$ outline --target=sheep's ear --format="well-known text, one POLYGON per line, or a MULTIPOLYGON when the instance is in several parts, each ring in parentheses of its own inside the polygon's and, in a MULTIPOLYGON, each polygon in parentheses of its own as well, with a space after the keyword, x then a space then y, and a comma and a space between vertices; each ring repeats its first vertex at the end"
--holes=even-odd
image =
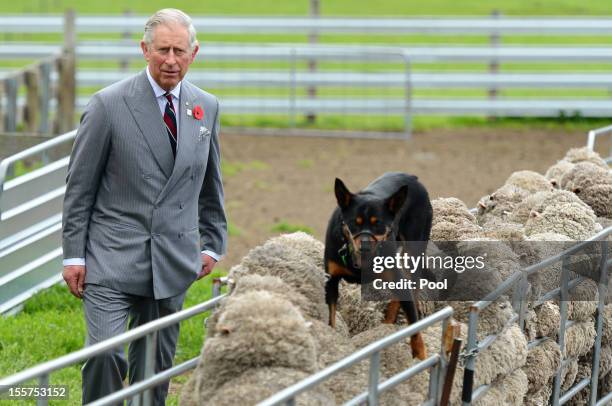
POLYGON ((408 185, 404 185, 387 200, 387 206, 391 213, 397 213, 404 205, 407 201, 408 191, 408 185))
POLYGON ((553 187, 553 188, 558 189, 559 187, 558 181, 554 178, 550 180, 550 182, 553 187))
POLYGON ((230 334, 231 332, 231 330, 226 326, 218 326, 216 329, 218 333, 224 336, 226 336, 230 334))
POLYGON ((338 177, 335 180, 335 186, 334 188, 337 201, 340 208, 345 209, 349 206, 354 196, 348 189, 342 181, 338 177))
POLYGON ((581 190, 580 188, 575 188, 571 191, 573 191, 573 193, 578 194, 582 191, 581 190))
POLYGON ((535 218, 540 216, 542 214, 535 210, 532 210, 530 213, 530 217, 535 218))

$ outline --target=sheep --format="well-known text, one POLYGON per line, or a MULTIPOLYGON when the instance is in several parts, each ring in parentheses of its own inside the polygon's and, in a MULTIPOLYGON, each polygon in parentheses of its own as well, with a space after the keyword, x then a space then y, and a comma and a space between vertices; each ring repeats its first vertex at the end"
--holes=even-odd
POLYGON ((536 172, 527 170, 513 172, 504 184, 508 185, 512 185, 528 191, 532 193, 543 191, 549 191, 553 190, 553 186, 549 179, 542 175, 536 172))
POLYGON ((559 306, 551 301, 547 301, 534 309, 536 317, 535 333, 536 337, 556 337, 560 322, 560 313, 559 306))
POLYGON ((470 212, 466 204, 459 199, 452 197, 448 198, 438 198, 431 201, 433 212, 432 226, 441 221, 449 221, 453 222, 452 219, 463 219, 475 224, 476 220, 475 216, 470 212))
POLYGON ((328 324, 315 320, 310 320, 309 331, 314 339, 318 364, 321 369, 351 354, 357 349, 348 337, 333 330, 328 324))
POLYGON ((577 358, 571 358, 563 369, 561 375, 561 391, 566 392, 570 388, 571 388, 575 381, 576 377, 578 373, 579 365, 577 358))
POLYGON ((552 384, 549 382, 548 384, 541 387, 538 391, 532 392, 527 393, 524 398, 524 402, 525 406, 545 406, 549 404, 549 401, 552 394, 552 384))
POLYGON ((529 382, 528 389, 528 393, 534 393, 539 391, 542 387, 547 385, 551 378, 555 375, 560 364, 561 355, 559 346, 553 339, 548 339, 528 351, 526 363, 522 368, 526 374, 529 382))
POLYGON ((278 295, 289 301, 298 308, 303 316, 323 321, 328 321, 328 312, 326 307, 309 300, 301 293, 286 283, 278 276, 252 274, 248 274, 236 281, 234 286, 230 293, 232 295, 238 295, 257 290, 264 290, 278 295))
POLYGON ((277 295, 266 291, 253 291, 228 298, 216 323, 214 333, 207 338, 201 353, 198 369, 191 378, 196 380, 195 387, 199 397, 204 399, 210 397, 216 389, 250 368, 280 367, 298 370, 307 373, 316 372, 317 366, 314 340, 309 331, 309 325, 294 305, 277 295))
MULTIPOLYGON (((482 340, 489 335, 494 334, 502 330, 508 323, 515 313, 509 301, 499 300, 492 303, 479 313, 477 329, 477 339, 482 340)), ((462 323, 469 323, 470 306, 474 303, 467 301, 450 301, 443 303, 452 307, 454 311, 453 315, 454 319, 462 323)))
POLYGON ((497 218, 492 218, 491 220, 484 224, 483 229, 482 236, 496 240, 507 241, 520 241, 525 240, 523 225, 509 220, 504 220, 497 218))
POLYGON ((601 230, 601 226, 595 222, 596 218, 592 210, 586 208, 576 203, 560 203, 560 204, 547 206, 542 213, 532 211, 532 215, 525 225, 525 232, 528 236, 548 232, 562 234, 573 240, 584 240, 601 230))
POLYGON ((246 274, 254 274, 278 276, 286 283, 304 296, 315 306, 320 306, 319 314, 323 314, 327 311, 324 302, 324 287, 326 278, 323 270, 313 264, 312 260, 306 258, 298 251, 288 245, 273 241, 269 241, 262 246, 254 248, 242 259, 241 263, 230 270, 228 277, 237 282, 240 277, 246 274))
MULTIPOLYGON (((210 398, 204 398, 199 402, 192 405, 204 405, 227 406, 254 404, 271 396, 283 389, 304 379, 309 375, 305 372, 287 368, 271 367, 263 367, 249 370, 234 378, 217 389, 210 398)), ((295 404, 305 406, 331 406, 336 404, 333 393, 321 384, 297 397, 295 404)), ((181 398, 181 404, 190 405, 181 398)))
MULTIPOLYGON (((469 270, 464 272, 458 279, 464 279, 480 280, 475 278, 481 278, 486 272, 493 272, 499 275, 502 281, 520 270, 520 263, 518 255, 514 253, 509 245, 487 238, 480 238, 480 239, 461 241, 457 246, 459 255, 474 258, 481 257, 485 258, 484 262, 485 268, 481 270, 469 270)), ((480 297, 475 299, 481 299, 480 297)))
POLYGON ((604 308, 603 317, 602 342, 605 345, 612 345, 612 304, 606 304, 604 308))
POLYGON ((514 370, 522 368, 526 364, 528 352, 527 341, 524 335, 518 326, 514 324, 501 332, 493 343, 479 354, 476 361, 475 382, 475 387, 485 384, 489 384, 501 377, 508 375, 514 370))
POLYGON ((535 193, 528 196, 516 205, 508 217, 508 221, 515 223, 523 224, 524 225, 528 219, 533 208, 543 200, 550 196, 555 192, 552 191, 540 191, 535 193))
MULTIPOLYGON (((440 220, 433 225, 431 230, 430 239, 437 242, 442 241, 458 241, 463 239, 476 237, 482 232, 482 228, 476 224, 459 217, 456 223, 444 220, 440 220)), ((444 248, 440 247, 444 250, 444 248)))
POLYGON ((490 195, 484 196, 478 203, 478 212, 477 216, 478 224, 483 225, 494 217, 505 219, 511 214, 515 207, 528 196, 529 196, 530 192, 524 189, 511 185, 505 184, 490 195))
POLYGON ((299 231, 288 234, 284 234, 274 237, 269 240, 272 243, 279 243, 290 247, 302 254, 305 259, 311 259, 315 265, 322 270, 324 266, 323 261, 324 244, 310 235, 304 232, 299 231))
POLYGON ((578 195, 580 199, 589 205, 593 209, 597 216, 612 219, 612 184, 599 184, 583 189, 573 191, 578 195))
POLYGON ((564 159, 556 162, 553 166, 549 167, 544 176, 551 181, 551 183, 555 189, 559 189, 561 180, 565 174, 572 170, 575 164, 564 159))
POLYGON ((577 321, 589 321, 596 311, 597 307, 597 302, 599 297, 598 286, 592 279, 586 279, 568 292, 569 296, 568 305, 568 318, 577 321))
MULTIPOLYGON (((380 352, 380 371, 385 376, 392 376, 403 371, 416 361, 412 359, 409 337, 387 348, 380 352)), ((425 396, 427 392, 415 391, 414 387, 422 388, 423 387, 427 388, 428 375, 423 372, 411 378, 410 381, 404 382, 397 386, 398 391, 401 395, 403 400, 410 404, 420 404, 425 400, 425 396)), ((362 348, 370 344, 406 327, 406 325, 381 324, 369 330, 363 332, 351 338, 351 342, 358 348, 362 348)), ((442 338, 438 336, 436 342, 439 344, 442 338)), ((431 346, 426 344, 428 348, 431 346)))
POLYGON ((565 354, 567 358, 574 358, 583 356, 589 352, 595 341, 596 332, 592 321, 588 321, 584 322, 576 322, 566 329, 565 336, 565 354))
POLYGON ((561 180, 560 186, 566 190, 574 192, 578 188, 583 189, 600 184, 608 184, 612 183, 610 169, 608 168, 603 168, 589 162, 582 162, 575 165, 561 180))
POLYGON ((348 327, 349 335, 354 336, 364 331, 372 329, 382 323, 383 319, 383 314, 377 306, 378 302, 368 301, 362 301, 361 296, 360 285, 351 284, 341 281, 339 292, 340 292, 338 304, 338 312, 341 316, 348 327))
MULTIPOLYGON (((599 368, 598 378, 600 382, 606 378, 612 367, 612 348, 606 346, 602 346, 600 354, 599 368)), ((593 353, 592 350, 584 356, 579 358, 578 363, 578 370, 574 384, 586 378, 590 379, 592 366, 593 353)), ((590 396, 590 387, 588 386, 579 392, 570 400, 569 404, 576 405, 580 405, 587 404, 590 396)))
POLYGON ((532 211, 542 213, 546 207, 553 204, 568 203, 577 203, 582 205, 588 207, 577 195, 571 192, 563 190, 556 190, 552 191, 544 191, 538 192, 527 197, 515 207, 513 211, 509 217, 509 221, 519 223, 524 225, 529 218, 532 211))
POLYGON ((522 369, 518 368, 509 374, 502 377, 493 383, 487 392, 482 397, 472 404, 476 406, 486 406, 495 404, 523 406, 524 402, 523 401, 527 391, 528 379, 522 369))
POLYGON ((561 180, 561 187, 576 194, 580 199, 593 208, 596 214, 601 217, 612 218, 612 171, 608 168, 603 168, 589 162, 582 162, 575 165, 561 180))
POLYGON ((597 152, 591 150, 587 147, 581 147, 579 148, 573 148, 568 151, 563 159, 571 163, 588 162, 604 168, 608 169, 608 165, 601 157, 597 152))

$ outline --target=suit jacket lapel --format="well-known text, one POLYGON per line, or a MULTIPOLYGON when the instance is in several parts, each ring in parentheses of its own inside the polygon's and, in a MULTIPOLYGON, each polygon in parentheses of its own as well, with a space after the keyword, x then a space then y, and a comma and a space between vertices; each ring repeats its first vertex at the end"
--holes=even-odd
POLYGON ((174 160, 170 144, 161 113, 145 71, 142 71, 136 79, 132 92, 124 97, 129 108, 143 136, 152 152, 155 159, 165 175, 168 179, 173 172, 174 160))

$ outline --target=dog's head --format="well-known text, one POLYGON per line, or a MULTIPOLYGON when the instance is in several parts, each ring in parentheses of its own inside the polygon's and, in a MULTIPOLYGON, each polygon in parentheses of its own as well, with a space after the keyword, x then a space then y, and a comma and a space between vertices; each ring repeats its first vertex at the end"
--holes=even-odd
POLYGON ((362 254, 368 258, 367 248, 372 251, 370 255, 374 253, 379 242, 394 238, 393 222, 405 203, 408 195, 408 186, 402 186, 388 198, 382 198, 367 192, 351 193, 342 181, 336 177, 335 184, 335 195, 343 218, 343 233, 347 242, 347 247, 354 265, 360 269, 362 254))

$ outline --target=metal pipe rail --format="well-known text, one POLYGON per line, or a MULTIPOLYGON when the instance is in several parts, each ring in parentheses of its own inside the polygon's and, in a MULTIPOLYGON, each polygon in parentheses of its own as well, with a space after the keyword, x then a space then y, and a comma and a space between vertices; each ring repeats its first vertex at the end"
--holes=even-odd
MULTIPOLYGON (((408 78, 405 73, 396 71, 371 73, 351 72, 318 72, 279 70, 201 70, 191 69, 186 76, 193 83, 209 89, 213 88, 255 86, 277 86, 284 87, 291 83, 297 86, 312 86, 323 87, 346 86, 371 87, 402 87, 409 83, 416 88, 487 88, 492 86, 506 88, 612 88, 612 74, 598 73, 490 73, 486 72, 476 73, 444 72, 412 73, 408 78)), ((77 72, 77 86, 106 86, 125 79, 127 75, 138 73, 140 71, 84 70, 77 72)), ((0 69, 0 80, 13 72, 0 69)), ((56 81, 58 75, 53 73, 50 78, 56 81)))
MULTIPOLYGON (((592 130, 588 134, 587 147, 593 152, 595 144, 597 138, 606 135, 612 135, 612 125, 592 130)), ((612 144, 611 144, 608 158, 605 159, 608 164, 612 163, 612 144)))
MULTIPOLYGON (((612 100, 562 99, 431 99, 412 98, 408 103, 404 97, 382 99, 366 98, 320 98, 316 99, 298 98, 274 98, 220 97, 221 105, 225 113, 250 115, 267 114, 287 114, 291 115, 312 113, 327 114, 358 114, 406 116, 408 108, 411 115, 435 115, 462 116, 466 115, 481 116, 493 115, 511 117, 609 117, 612 110, 612 100)), ((82 111, 89 101, 90 97, 77 97, 77 110, 82 111)), ((50 104, 52 111, 57 105, 52 100, 50 104)))
MULTIPOLYGON (((369 405, 377 405, 379 393, 401 382, 400 377, 404 380, 434 365, 438 370, 430 375, 438 384, 442 382, 445 359, 443 339, 449 320, 453 313, 453 309, 448 306, 443 309, 405 328, 375 342, 295 384, 260 402, 257 406, 271 406, 280 404, 284 402, 288 405, 294 405, 296 396, 313 387, 335 374, 367 358, 370 358, 369 383, 368 393, 360 395, 347 404, 357 404, 367 399, 369 405), (411 336, 440 321, 444 321, 441 340, 441 352, 414 365, 405 371, 379 384, 378 373, 380 351, 407 337, 411 336)), ((436 386, 434 381, 434 385, 430 385, 430 398, 439 399, 439 392, 431 387, 436 386)))
MULTIPOLYGON (((376 63, 392 60, 399 54, 405 54, 414 62, 440 62, 444 61, 463 62, 487 62, 493 60, 500 62, 565 62, 569 63, 600 62, 608 62, 612 60, 612 49, 604 46, 565 47, 559 46, 502 46, 498 47, 480 46, 430 46, 394 47, 351 45, 265 44, 221 44, 207 43, 204 51, 196 57, 206 61, 225 61, 230 60, 253 61, 282 61, 292 57, 298 60, 366 60, 376 63)), ((121 45, 115 42, 81 42, 76 47, 76 58, 83 60, 142 60, 142 51, 132 44, 121 45)), ((9 59, 37 59, 60 51, 60 45, 6 42, 0 49, 0 58, 9 59)))
MULTIPOLYGON (((575 385, 562 395, 560 391, 562 366, 558 369, 553 392, 553 405, 563 404, 583 388, 590 384, 592 389, 590 404, 595 405, 597 393, 597 383, 601 345, 601 334, 603 323, 603 310, 608 281, 608 270, 610 263, 607 258, 608 236, 612 235, 612 227, 608 227, 587 240, 578 243, 556 255, 547 258, 538 263, 527 267, 509 277, 494 291, 489 294, 483 299, 473 304, 470 309, 467 346, 465 351, 466 365, 464 373, 464 383, 463 404, 468 405, 484 394, 487 388, 473 390, 473 385, 476 357, 482 346, 477 340, 476 334, 479 313, 512 288, 527 281, 528 276, 562 260, 562 272, 561 287, 544 295, 551 298, 555 292, 560 297, 561 323, 558 341, 564 358, 564 350, 565 331, 569 326, 567 318, 567 301, 569 297, 568 292, 570 288, 569 271, 567 259, 573 254, 596 242, 600 242, 602 256, 598 284, 599 296, 596 323, 597 334, 596 338, 591 377, 586 383, 582 381, 575 385)), ((526 289, 518 289, 518 295, 513 306, 518 314, 519 327, 524 328, 526 289)), ((583 279, 579 277, 573 281, 573 285, 578 284, 583 279)))
MULTIPOLYGON (((147 337, 146 346, 147 353, 154 350, 156 338, 152 338, 156 332, 164 328, 212 309, 226 296, 221 295, 200 304, 148 323, 120 335, 50 361, 43 363, 8 377, 0 379, 0 393, 5 392, 11 387, 37 378, 41 384, 49 382, 49 375, 53 372, 103 353, 117 347, 143 337, 147 337)), ((147 390, 155 384, 159 384, 165 381, 167 376, 160 378, 154 379, 154 369, 151 365, 145 372, 145 378, 138 390, 142 389, 147 390)), ((136 392, 136 390, 124 391, 120 396, 114 394, 96 401, 95 405, 106 405, 111 404, 119 398, 124 399, 136 392)), ((185 364, 181 364, 172 372, 183 371, 185 364)), ((193 367, 197 364, 191 360, 187 365, 193 367)), ((147 396, 145 391, 145 400, 147 396)))
MULTIPOLYGON (((206 33, 263 34, 309 34, 313 33, 358 34, 403 35, 414 34, 446 35, 451 34, 474 35, 491 35, 495 34, 518 35, 592 35, 603 36, 612 35, 612 19, 583 17, 572 18, 551 16, 547 17, 458 17, 388 18, 383 17, 375 18, 326 17, 308 18, 296 16, 262 17, 203 17, 193 16, 193 22, 198 32, 206 33)), ((110 15, 106 16, 76 16, 76 30, 81 33, 104 33, 141 32, 148 16, 129 16, 110 15)), ((0 15, 0 32, 9 33, 62 33, 63 18, 58 16, 33 15, 0 15)))

